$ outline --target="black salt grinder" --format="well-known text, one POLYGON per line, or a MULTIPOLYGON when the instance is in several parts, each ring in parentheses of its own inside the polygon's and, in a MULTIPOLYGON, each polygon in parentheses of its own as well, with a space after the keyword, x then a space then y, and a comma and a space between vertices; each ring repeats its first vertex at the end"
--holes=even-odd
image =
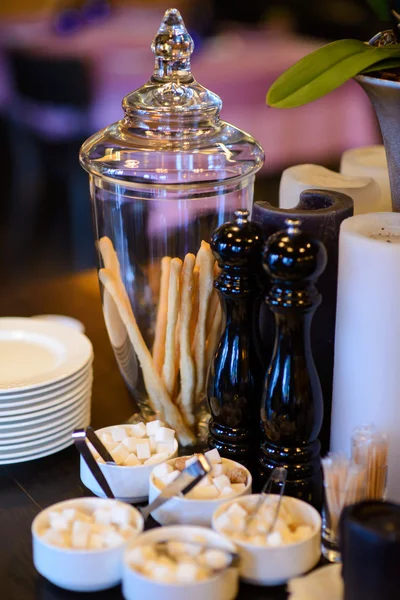
POLYGON ((263 276, 262 263, 263 234, 259 226, 248 221, 249 212, 245 210, 236 210, 235 221, 226 223, 215 231, 211 240, 211 248, 221 270, 214 283, 222 303, 224 328, 209 369, 207 384, 207 397, 211 414, 209 426, 209 445, 217 449, 223 457, 237 461, 249 467, 256 464, 259 439, 259 410, 261 398, 263 375, 261 363, 258 358, 259 331, 258 326, 262 291, 261 280, 263 276))
POLYGON ((313 314, 321 302, 321 297, 314 284, 326 266, 327 254, 324 245, 316 238, 300 230, 300 221, 286 220, 287 228, 269 237, 264 250, 263 264, 270 278, 271 285, 266 300, 275 320, 275 340, 272 358, 266 374, 261 404, 261 439, 258 464, 259 483, 265 482, 274 467, 283 466, 288 470, 285 493, 307 501, 320 510, 322 503, 322 477, 319 434, 323 417, 323 400, 321 386, 312 355, 310 339, 310 331, 313 314))

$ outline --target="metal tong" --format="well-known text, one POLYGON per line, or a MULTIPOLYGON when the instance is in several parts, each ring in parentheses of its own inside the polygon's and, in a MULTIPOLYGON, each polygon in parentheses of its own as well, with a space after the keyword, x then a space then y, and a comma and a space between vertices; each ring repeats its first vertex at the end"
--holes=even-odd
POLYGON ((145 520, 149 517, 150 513, 166 502, 172 497, 181 493, 184 495, 194 488, 200 480, 210 472, 212 467, 204 455, 198 455, 194 461, 182 471, 180 475, 170 484, 162 490, 160 494, 146 507, 139 509, 145 520))
POLYGON ((278 500, 276 504, 274 516, 267 532, 267 536, 271 534, 276 524, 278 517, 286 483, 287 471, 284 467, 275 467, 262 490, 259 498, 253 511, 248 515, 247 522, 247 528, 257 515, 265 500, 271 492, 272 486, 275 484, 280 485, 280 491, 278 500))
POLYGON ((102 459, 108 464, 116 465, 115 461, 93 429, 90 426, 85 429, 78 429, 74 430, 72 437, 77 450, 85 461, 89 469, 106 496, 111 499, 115 498, 111 489, 96 460, 93 456, 87 444, 87 440, 91 443, 102 459))

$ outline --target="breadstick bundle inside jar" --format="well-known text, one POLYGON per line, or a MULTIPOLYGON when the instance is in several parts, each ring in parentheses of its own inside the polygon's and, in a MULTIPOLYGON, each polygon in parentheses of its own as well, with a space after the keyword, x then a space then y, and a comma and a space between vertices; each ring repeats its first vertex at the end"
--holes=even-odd
POLYGON ((155 72, 145 85, 123 99, 123 119, 90 137, 82 146, 80 156, 82 166, 89 173, 104 317, 109 336, 119 368, 143 418, 158 418, 174 429, 181 445, 190 445, 206 434, 207 414, 205 396, 207 369, 221 334, 222 310, 213 282, 218 270, 208 242, 214 229, 232 218, 235 210, 241 208, 251 211, 255 174, 262 166, 264 157, 261 146, 250 136, 218 118, 222 103, 219 97, 197 83, 191 72, 190 64, 193 42, 178 11, 170 8, 165 14, 152 46, 155 57, 155 72))

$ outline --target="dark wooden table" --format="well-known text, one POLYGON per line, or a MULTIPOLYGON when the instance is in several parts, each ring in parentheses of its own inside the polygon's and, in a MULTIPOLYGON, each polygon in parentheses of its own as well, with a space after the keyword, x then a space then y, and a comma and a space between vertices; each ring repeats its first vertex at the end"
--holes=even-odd
MULTIPOLYGON (((69 592, 56 587, 37 574, 32 562, 30 526, 33 519, 40 510, 58 501, 92 494, 80 483, 78 454, 74 448, 70 448, 45 458, 25 463, 0 467, 0 600, 81 600, 91 598, 95 600, 118 600, 122 598, 121 589, 117 587, 101 593, 83 594, 69 592)), ((107 336, 103 320, 96 274, 90 271, 81 275, 66 277, 47 282, 39 282, 22 286, 12 290, 2 289, 0 296, 0 316, 31 316, 37 314, 64 314, 77 318, 85 324, 87 334, 93 343, 95 356, 92 410, 92 424, 95 428, 124 422, 133 413, 134 405, 119 373, 107 336)), ((286 598, 285 588, 263 588, 241 584, 239 598, 249 600, 282 600, 286 598)))

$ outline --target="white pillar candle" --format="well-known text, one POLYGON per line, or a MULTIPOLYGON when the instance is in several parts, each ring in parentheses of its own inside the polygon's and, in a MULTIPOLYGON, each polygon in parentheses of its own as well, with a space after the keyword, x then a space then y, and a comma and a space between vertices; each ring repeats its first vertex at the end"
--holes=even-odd
POLYGON ((400 269, 400 213, 375 213, 355 216, 343 221, 340 229, 339 250, 338 287, 331 435, 331 451, 350 453, 350 440, 355 427, 372 424, 389 435, 389 459, 388 498, 400 502, 400 269))
POLYGON ((308 189, 317 189, 337 191, 346 194, 352 198, 354 203, 354 214, 373 212, 380 210, 380 198, 381 194, 379 186, 374 180, 369 177, 359 177, 347 176, 325 168, 319 165, 307 164, 302 164, 291 167, 283 171, 280 184, 279 201, 280 208, 288 209, 297 206, 301 192, 308 189))
POLYGON ((392 205, 389 177, 386 154, 383 144, 358 148, 348 150, 342 154, 340 172, 345 175, 349 176, 364 177, 371 177, 377 182, 381 190, 381 198, 380 211, 392 211, 392 205))

